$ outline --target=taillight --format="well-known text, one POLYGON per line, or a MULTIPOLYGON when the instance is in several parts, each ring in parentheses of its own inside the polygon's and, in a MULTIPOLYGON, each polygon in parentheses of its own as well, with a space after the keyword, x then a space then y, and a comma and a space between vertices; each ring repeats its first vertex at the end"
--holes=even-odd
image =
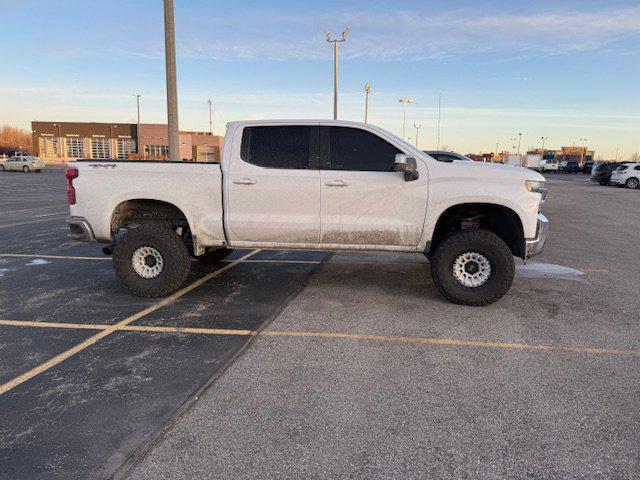
POLYGON ((76 205, 76 198, 75 189, 73 185, 73 179, 77 178, 79 174, 78 168, 70 168, 66 170, 66 176, 68 184, 67 185, 67 193, 68 201, 70 205, 76 205))

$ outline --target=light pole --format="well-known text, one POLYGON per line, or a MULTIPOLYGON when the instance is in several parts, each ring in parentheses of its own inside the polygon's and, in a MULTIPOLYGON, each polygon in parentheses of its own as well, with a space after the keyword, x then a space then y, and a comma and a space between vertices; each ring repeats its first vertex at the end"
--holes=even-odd
POLYGON ((136 151, 139 156, 141 151, 140 152, 141 147, 140 142, 140 101, 141 95, 136 93, 135 98, 136 96, 137 118, 136 140, 136 151))
POLYGON ((437 146, 436 150, 439 151, 440 147, 440 134, 441 114, 441 93, 439 93, 438 98, 438 111, 437 132, 437 146))
POLYGON ((548 138, 548 137, 543 136, 541 137, 542 143, 541 147, 542 155, 542 160, 544 160, 544 156, 545 152, 544 148, 545 142, 548 138))
POLYGON ((212 100, 210 99, 208 99, 208 103, 209 119, 209 132, 212 136, 213 135, 212 124, 212 100))
POLYGON ((342 33, 341 39, 332 39, 330 32, 325 32, 326 38, 326 42, 334 44, 334 83, 333 116, 334 120, 337 120, 338 96, 338 43, 342 43, 346 41, 347 35, 350 29, 347 27, 342 33))
POLYGON ((581 153, 581 164, 584 164, 585 159, 586 147, 586 142, 589 140, 585 138, 580 138, 580 142, 585 144, 582 146, 581 153))
POLYGON ((517 152, 519 156, 520 154, 521 143, 522 133, 518 133, 518 148, 517 152))
POLYGON ((414 128, 416 129, 415 143, 415 147, 418 148, 418 146, 419 130, 422 126, 421 124, 419 125, 414 124, 414 128))
POLYGON ((368 123, 368 113, 369 99, 369 95, 371 88, 371 87, 370 83, 366 83, 365 88, 365 105, 364 124, 368 123))
POLYGON ((169 154, 170 160, 179 160, 180 155, 179 148, 178 112, 177 91, 176 66, 175 37, 173 0, 164 0, 165 53, 166 69, 168 128, 168 132, 169 154))
POLYGON ((405 139, 406 121, 406 110, 407 104, 412 103, 413 103, 413 99, 409 98, 401 98, 398 102, 403 104, 403 120, 402 137, 403 141, 405 139))
POLYGON ((496 162, 497 160, 498 152, 499 142, 496 142, 495 147, 495 152, 496 162))

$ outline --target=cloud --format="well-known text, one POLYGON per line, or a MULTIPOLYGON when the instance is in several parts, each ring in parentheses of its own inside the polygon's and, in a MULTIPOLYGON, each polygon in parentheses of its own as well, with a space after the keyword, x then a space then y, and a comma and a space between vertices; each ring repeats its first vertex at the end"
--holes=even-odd
POLYGON ((341 53, 344 57, 393 61, 400 60, 404 61, 458 57, 473 54, 505 53, 520 56, 557 55, 610 49, 618 54, 627 53, 634 42, 628 42, 628 47, 620 44, 630 37, 638 37, 640 30, 640 6, 621 9, 604 9, 586 12, 556 10, 531 14, 484 14, 467 9, 434 14, 423 11, 389 11, 295 12, 285 15, 276 12, 262 11, 247 15, 222 17, 216 20, 220 27, 215 29, 200 28, 203 18, 191 18, 189 32, 178 36, 178 55, 189 58, 203 58, 220 61, 235 60, 266 60, 273 61, 326 59, 327 49, 323 36, 323 28, 332 27, 337 34, 345 24, 351 26, 351 34, 341 53))

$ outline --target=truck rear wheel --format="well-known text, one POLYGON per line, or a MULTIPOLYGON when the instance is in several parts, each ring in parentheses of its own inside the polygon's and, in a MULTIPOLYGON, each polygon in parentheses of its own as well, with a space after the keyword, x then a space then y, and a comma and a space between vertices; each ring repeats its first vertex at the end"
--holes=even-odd
POLYGON ((221 248, 206 251, 203 255, 198 256, 194 257, 200 262, 206 264, 212 264, 217 263, 221 261, 230 255, 233 251, 233 249, 221 248))
POLYGON ((515 265, 512 253, 503 240, 492 232, 480 229, 468 229, 455 232, 438 245, 431 257, 431 269, 434 282, 438 290, 445 298, 454 303, 463 305, 482 306, 490 304, 498 300, 510 289, 514 277, 515 265))
POLYGON ((113 264, 117 275, 132 293, 137 296, 154 298, 166 295, 176 290, 183 284, 190 270, 190 258, 187 248, 182 239, 177 233, 167 227, 159 225, 143 225, 127 232, 121 240, 116 243, 113 253, 113 264))

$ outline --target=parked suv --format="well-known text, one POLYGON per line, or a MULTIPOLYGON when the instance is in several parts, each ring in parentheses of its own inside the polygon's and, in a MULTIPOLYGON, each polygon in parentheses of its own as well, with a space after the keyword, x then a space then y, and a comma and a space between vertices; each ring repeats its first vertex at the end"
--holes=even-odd
POLYGON ((592 170, 591 177, 590 176, 591 181, 597 182, 601 185, 608 185, 610 181, 612 172, 617 168, 623 164, 615 162, 604 162, 594 165, 592 170))
POLYGON ((582 167, 581 169, 579 162, 569 161, 563 161, 561 164, 561 169, 562 173, 573 173, 577 174, 577 173, 582 171, 582 167))
POLYGON ((611 173, 610 181, 612 184, 620 187, 625 186, 632 189, 638 189, 640 186, 640 163, 629 163, 627 164, 621 165, 611 173))

